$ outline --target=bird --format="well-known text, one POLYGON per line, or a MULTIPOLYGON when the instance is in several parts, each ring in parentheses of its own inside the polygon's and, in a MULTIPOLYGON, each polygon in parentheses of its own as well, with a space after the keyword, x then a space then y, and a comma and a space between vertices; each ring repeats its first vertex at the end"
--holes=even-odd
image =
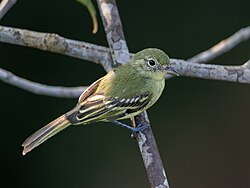
POLYGON ((104 76, 93 83, 81 94, 76 105, 73 109, 57 118, 40 129, 27 138, 22 144, 23 148, 22 154, 24 155, 32 150, 59 132, 68 127, 74 125, 85 125, 97 122, 111 122, 129 129, 134 132, 140 131, 145 128, 145 126, 135 127, 135 128, 118 121, 125 119, 134 117, 152 106, 160 97, 165 87, 165 77, 168 75, 178 75, 178 73, 173 69, 168 56, 164 51, 156 48, 146 48, 136 53, 129 62, 113 69, 104 76))

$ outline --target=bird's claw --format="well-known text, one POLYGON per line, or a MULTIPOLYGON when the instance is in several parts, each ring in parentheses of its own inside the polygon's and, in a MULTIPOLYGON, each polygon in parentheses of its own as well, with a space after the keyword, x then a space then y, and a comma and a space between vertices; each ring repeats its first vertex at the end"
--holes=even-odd
POLYGON ((132 134, 140 132, 150 127, 148 126, 150 125, 145 125, 141 126, 138 126, 132 129, 132 133, 134 133, 132 134))
POLYGON ((148 126, 150 125, 145 125, 141 126, 138 126, 134 128, 132 128, 132 132, 131 136, 132 138, 136 138, 136 134, 137 134, 142 131, 150 127, 148 126))

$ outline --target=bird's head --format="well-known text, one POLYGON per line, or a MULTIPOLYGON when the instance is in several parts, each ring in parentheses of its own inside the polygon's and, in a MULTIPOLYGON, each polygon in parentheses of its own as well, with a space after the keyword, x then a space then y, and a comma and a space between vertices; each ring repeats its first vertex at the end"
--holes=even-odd
POLYGON ((138 52, 133 56, 132 61, 137 69, 139 74, 142 73, 146 76, 152 77, 155 79, 159 80, 164 79, 167 74, 175 75, 179 74, 171 67, 170 60, 167 54, 161 50, 154 48, 148 48, 138 52))

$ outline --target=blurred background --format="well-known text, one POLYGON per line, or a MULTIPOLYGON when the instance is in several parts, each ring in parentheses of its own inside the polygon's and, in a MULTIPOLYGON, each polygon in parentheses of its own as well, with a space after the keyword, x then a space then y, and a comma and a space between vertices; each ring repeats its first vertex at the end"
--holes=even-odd
MULTIPOLYGON (((131 187, 144 188, 149 186, 145 170, 136 141, 130 138, 130 132, 126 130, 109 123, 98 123, 91 126, 72 127, 62 132, 25 156, 21 154, 22 149, 21 145, 26 137, 58 116, 72 108, 76 104, 77 99, 56 98, 36 95, 0 82, 1 126, 0 136, 1 148, 1 187, 50 188, 114 187, 125 188, 131 187)), ((250 85, 190 78, 178 77, 168 81, 166 89, 157 104, 148 111, 163 162, 167 173, 171 188, 250 188, 250 180, 250 85)), ((210 0, 206 1, 195 0, 183 1, 146 1, 138 0, 136 1, 117 1, 128 45, 131 52, 136 52, 147 47, 155 47, 163 49, 173 58, 187 59, 203 51, 242 28, 250 25, 249 0, 227 1, 210 0)), ((87 10, 74 0, 45 0, 41 1, 23 0, 18 2, 0 22, 2 25, 44 32, 57 33, 67 38, 85 41, 101 45, 107 46, 106 37, 98 14, 99 30, 96 35, 92 35, 92 22, 87 10)), ((0 67, 10 71, 21 77, 45 84, 68 86, 88 85, 106 73, 102 67, 93 63, 65 56, 8 44, 0 43, 0 67)), ((247 61, 250 57, 250 41, 241 44, 228 53, 212 61, 213 64, 239 65, 247 61)))

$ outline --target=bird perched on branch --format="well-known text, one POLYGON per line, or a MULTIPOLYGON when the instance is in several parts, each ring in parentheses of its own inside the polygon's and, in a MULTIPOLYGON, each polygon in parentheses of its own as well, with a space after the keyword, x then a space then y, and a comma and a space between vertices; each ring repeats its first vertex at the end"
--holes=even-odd
POLYGON ((123 119, 130 118, 137 115, 152 106, 159 98, 165 86, 165 76, 168 74, 178 75, 176 71, 171 67, 169 57, 161 50, 153 48, 149 48, 138 52, 133 57, 131 61, 112 70, 103 77, 97 80, 84 91, 79 98, 77 105, 70 111, 66 113, 40 129, 26 139, 22 145, 24 147, 23 151, 23 155, 30 151, 47 140, 48 139, 67 127, 74 125, 83 125, 100 121, 107 122, 112 122, 136 132, 146 128, 142 126, 134 128, 118 121, 123 119))

